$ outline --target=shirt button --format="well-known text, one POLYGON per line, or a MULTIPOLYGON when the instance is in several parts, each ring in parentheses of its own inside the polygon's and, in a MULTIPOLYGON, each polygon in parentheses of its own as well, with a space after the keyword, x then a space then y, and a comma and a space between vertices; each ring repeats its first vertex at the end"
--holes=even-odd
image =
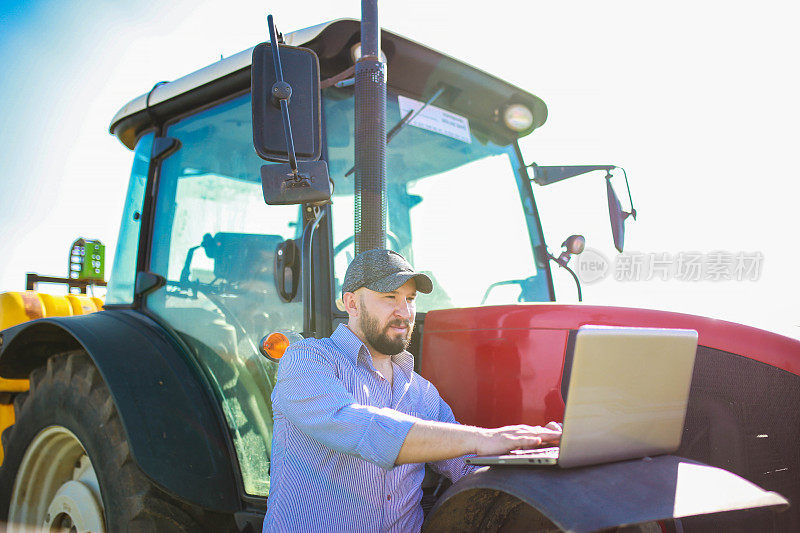
POLYGON ((390 501, 391 499, 391 495, 389 495, 391 494, 387 495, 387 500, 390 501))

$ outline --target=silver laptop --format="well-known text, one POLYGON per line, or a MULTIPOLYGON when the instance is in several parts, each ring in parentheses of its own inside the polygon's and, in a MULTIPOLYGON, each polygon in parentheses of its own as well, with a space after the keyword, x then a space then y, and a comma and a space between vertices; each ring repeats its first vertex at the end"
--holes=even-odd
POLYGON ((557 465, 563 467, 574 467, 672 453, 680 446, 693 370, 698 336, 695 330, 594 326, 583 326, 577 331, 566 359, 563 381, 567 381, 563 433, 559 447, 515 451, 507 455, 469 457, 466 463, 478 465, 557 465))

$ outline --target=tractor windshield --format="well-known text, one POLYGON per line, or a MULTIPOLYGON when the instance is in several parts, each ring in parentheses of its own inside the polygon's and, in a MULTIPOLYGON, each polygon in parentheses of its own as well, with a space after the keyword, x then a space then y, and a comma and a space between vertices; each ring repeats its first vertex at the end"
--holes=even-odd
MULTIPOLYGON (((386 148, 388 205, 386 246, 402 253, 416 269, 426 272, 434 280, 434 292, 418 300, 418 311, 423 312, 436 309, 550 300, 545 273, 537 270, 532 247, 538 236, 535 217, 525 213, 521 196, 522 178, 515 171, 518 165, 513 146, 497 146, 466 119, 438 108, 433 103, 394 136, 386 148)), ((334 246, 335 295, 339 298, 345 271, 354 253, 354 173, 348 174, 354 163, 354 102, 352 89, 330 88, 324 92, 324 119, 327 136, 329 173, 335 185, 332 212, 332 227, 334 246)), ((387 101, 387 129, 398 123, 409 111, 423 104, 389 90, 387 101)))

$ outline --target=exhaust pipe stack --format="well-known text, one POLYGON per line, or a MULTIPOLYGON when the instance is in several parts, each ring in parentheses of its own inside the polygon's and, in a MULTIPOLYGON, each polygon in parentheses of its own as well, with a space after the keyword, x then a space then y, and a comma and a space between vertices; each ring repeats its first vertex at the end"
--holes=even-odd
POLYGON ((355 66, 355 224, 355 254, 371 249, 381 249, 385 247, 386 237, 387 190, 386 183, 386 66, 380 61, 380 28, 378 22, 377 0, 362 0, 361 43, 361 55, 355 66))

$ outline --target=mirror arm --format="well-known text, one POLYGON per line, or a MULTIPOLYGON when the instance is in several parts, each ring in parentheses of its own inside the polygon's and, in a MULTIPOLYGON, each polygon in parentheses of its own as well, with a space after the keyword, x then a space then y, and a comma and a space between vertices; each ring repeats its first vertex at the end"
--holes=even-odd
POLYGON ((270 40, 276 76, 276 81, 271 90, 271 99, 273 104, 280 107, 283 119, 283 123, 289 162, 292 173, 296 179, 300 179, 294 147, 292 135, 288 104, 292 93, 292 89, 290 85, 284 81, 281 67, 278 41, 271 13, 267 18, 270 36, 270 40))
MULTIPOLYGON (((627 212, 623 211, 624 215, 623 220, 630 216, 635 220, 636 220, 637 213, 633 205, 632 198, 626 171, 623 167, 615 167, 622 170, 624 178, 626 183, 626 187, 629 197, 629 203, 631 207, 631 211, 627 212)), ((607 170, 606 179, 609 180, 612 178, 612 175, 607 170)))
POLYGON ((636 216, 637 214, 632 202, 632 197, 627 176, 625 169, 621 167, 617 167, 619 168, 623 171, 624 179, 625 177, 627 191, 629 195, 629 202, 631 206, 631 212, 628 214, 635 220, 636 220, 636 216))
POLYGON ((533 176, 532 180, 540 186, 544 186, 587 173, 592 171, 603 170, 608 173, 617 167, 614 165, 579 165, 557 166, 540 166, 534 162, 526 166, 533 169, 533 176))

